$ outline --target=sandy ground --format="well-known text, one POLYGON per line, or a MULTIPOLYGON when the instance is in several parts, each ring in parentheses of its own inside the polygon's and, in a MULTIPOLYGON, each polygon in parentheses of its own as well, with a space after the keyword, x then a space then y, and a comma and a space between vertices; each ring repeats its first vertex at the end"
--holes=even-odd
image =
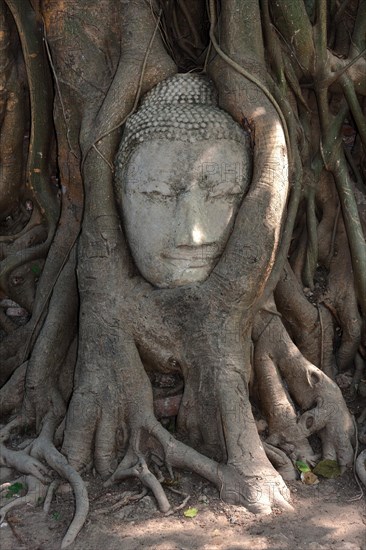
MULTIPOLYGON (((239 507, 225 504, 219 498, 217 491, 207 482, 192 474, 183 473, 175 488, 191 495, 190 501, 183 509, 170 516, 164 516, 157 510, 153 497, 149 494, 137 502, 119 506, 118 501, 123 491, 132 491, 136 495, 142 488, 130 481, 122 483, 108 490, 103 487, 98 479, 90 477, 87 482, 91 503, 88 521, 69 550, 127 550, 146 549, 169 550, 258 550, 270 549, 283 550, 366 550, 366 503, 364 499, 351 500, 360 493, 350 471, 340 478, 331 480, 322 479, 317 486, 305 486, 299 481, 290 483, 294 512, 275 511, 271 516, 255 516, 239 507), (196 518, 186 518, 182 512, 189 507, 195 507, 198 511, 196 518)), ((60 543, 73 514, 73 495, 67 492, 55 496, 48 515, 43 512, 42 507, 26 506, 13 510, 0 530, 0 550, 55 550, 60 548, 60 543)), ((167 490, 168 496, 173 505, 178 505, 184 498, 167 490)))

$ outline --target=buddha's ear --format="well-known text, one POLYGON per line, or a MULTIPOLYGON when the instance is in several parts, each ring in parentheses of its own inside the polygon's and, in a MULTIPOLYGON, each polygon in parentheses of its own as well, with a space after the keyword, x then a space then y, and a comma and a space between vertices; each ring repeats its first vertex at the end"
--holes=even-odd
POLYGON ((87 124, 83 124, 80 137, 81 146, 85 157, 88 150, 99 140, 123 124, 127 117, 136 109, 140 96, 145 93, 159 82, 176 73, 177 67, 165 49, 160 35, 160 15, 155 16, 147 2, 143 0, 123 2, 123 9, 121 9, 121 51, 118 66, 114 77, 102 104, 93 120, 88 120, 87 124))

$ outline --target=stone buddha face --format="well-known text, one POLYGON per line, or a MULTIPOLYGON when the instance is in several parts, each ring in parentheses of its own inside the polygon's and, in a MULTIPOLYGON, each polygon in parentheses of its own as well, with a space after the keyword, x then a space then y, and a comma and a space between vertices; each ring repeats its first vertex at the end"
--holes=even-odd
POLYGON ((233 226, 236 214, 248 184, 250 164, 247 151, 240 143, 227 139, 215 139, 186 143, 176 141, 158 140, 148 141, 139 145, 132 155, 125 171, 121 200, 125 231, 134 261, 143 277, 155 286, 161 288, 170 288, 204 281, 213 269, 223 251, 233 226))
POLYGON ((116 191, 127 239, 135 264, 144 278, 158 288, 171 288, 204 281, 209 275, 221 256, 233 227, 235 217, 250 180, 251 170, 251 154, 248 136, 232 118, 218 107, 216 92, 212 83, 205 77, 189 74, 178 74, 160 83, 145 96, 138 111, 128 119, 116 160, 116 191))

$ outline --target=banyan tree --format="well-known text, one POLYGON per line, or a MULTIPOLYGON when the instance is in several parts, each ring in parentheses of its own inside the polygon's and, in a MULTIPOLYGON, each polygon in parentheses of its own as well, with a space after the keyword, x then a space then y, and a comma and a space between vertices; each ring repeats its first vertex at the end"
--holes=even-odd
MULTIPOLYGON (((0 234, 0 381, 0 476, 23 475, 28 495, 7 503, 0 511, 2 519, 14 505, 51 498, 55 476, 70 483, 75 494, 75 515, 61 546, 65 548, 74 540, 88 513, 88 499, 82 475, 92 468, 109 484, 134 476, 152 491, 163 513, 171 508, 156 471, 172 476, 177 469, 191 470, 215 484, 223 500, 241 505, 255 513, 270 513, 273 507, 291 508, 285 480, 294 479, 296 460, 312 466, 323 459, 336 461, 342 471, 354 465, 357 438, 365 443, 366 301, 366 102, 366 5, 365 1, 259 0, 0 0, 0 121, 1 125, 0 234), (353 402, 350 412, 339 386, 353 402)), ((364 466, 358 460, 358 476, 365 481, 364 466)))

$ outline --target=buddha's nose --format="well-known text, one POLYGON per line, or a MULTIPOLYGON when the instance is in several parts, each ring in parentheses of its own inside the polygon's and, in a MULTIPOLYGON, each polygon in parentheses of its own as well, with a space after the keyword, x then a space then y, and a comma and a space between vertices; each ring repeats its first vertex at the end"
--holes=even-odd
POLYGON ((176 219, 174 223, 176 229, 175 232, 175 246, 184 246, 197 247, 207 243, 207 225, 205 221, 204 205, 194 193, 188 193, 179 198, 176 211, 176 219))

